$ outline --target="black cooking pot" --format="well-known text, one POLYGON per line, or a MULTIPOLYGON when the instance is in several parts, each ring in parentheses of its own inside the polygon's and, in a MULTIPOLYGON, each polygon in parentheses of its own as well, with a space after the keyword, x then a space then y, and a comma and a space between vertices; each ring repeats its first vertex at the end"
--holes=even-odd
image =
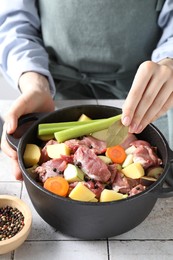
POLYGON ((150 124, 142 133, 136 136, 140 139, 146 140, 154 146, 158 147, 159 156, 162 158, 164 166, 164 171, 158 180, 142 193, 119 201, 99 203, 74 201, 54 194, 46 190, 36 182, 32 176, 28 174, 25 168, 23 160, 23 156, 26 144, 29 143, 35 143, 40 145, 40 141, 37 137, 37 128, 39 123, 59 122, 77 120, 82 113, 85 114, 93 119, 98 118, 104 118, 116 115, 121 113, 121 109, 109 106, 93 105, 79 105, 81 106, 63 108, 51 113, 42 116, 35 114, 20 119, 18 124, 34 121, 22 137, 18 139, 13 136, 7 136, 8 141, 18 152, 19 163, 23 174, 23 178, 30 198, 38 214, 49 224, 61 232, 74 237, 85 239, 97 239, 110 237, 118 235, 128 231, 132 229, 138 225, 146 218, 153 208, 158 198, 173 196, 173 187, 164 188, 163 184, 173 161, 173 151, 171 151, 164 137, 157 128, 150 124))

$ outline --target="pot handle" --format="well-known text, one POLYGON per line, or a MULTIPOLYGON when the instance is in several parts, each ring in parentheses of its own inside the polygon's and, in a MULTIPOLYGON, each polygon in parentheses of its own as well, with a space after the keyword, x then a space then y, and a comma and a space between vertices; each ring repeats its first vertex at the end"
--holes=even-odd
POLYGON ((166 182, 168 185, 173 187, 173 152, 171 149, 170 151, 170 157, 169 155, 170 159, 170 168, 168 173, 166 177, 166 182))
POLYGON ((17 150, 20 140, 27 131, 29 127, 30 127, 38 120, 46 114, 44 113, 29 113, 31 114, 24 115, 19 118, 18 122, 18 126, 16 130, 13 134, 7 134, 6 132, 6 137, 7 141, 11 147, 15 150, 17 150))
POLYGON ((165 180, 165 184, 161 187, 161 186, 157 189, 152 191, 152 194, 158 198, 166 198, 173 197, 173 152, 171 149, 170 152, 170 167, 167 175, 165 180), (166 184, 166 188, 165 186, 166 184))
POLYGON ((157 191, 152 191, 152 195, 157 198, 166 198, 173 197, 173 187, 161 187, 156 190, 157 191))

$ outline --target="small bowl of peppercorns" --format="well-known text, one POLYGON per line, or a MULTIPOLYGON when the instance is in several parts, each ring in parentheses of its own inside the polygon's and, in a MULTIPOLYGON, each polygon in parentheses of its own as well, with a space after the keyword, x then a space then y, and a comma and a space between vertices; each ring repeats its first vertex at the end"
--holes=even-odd
POLYGON ((32 221, 32 217, 31 212, 29 208, 25 203, 25 202, 15 196, 5 195, 0 195, 0 255, 5 254, 16 249, 17 248, 25 241, 28 236, 31 229, 32 221))

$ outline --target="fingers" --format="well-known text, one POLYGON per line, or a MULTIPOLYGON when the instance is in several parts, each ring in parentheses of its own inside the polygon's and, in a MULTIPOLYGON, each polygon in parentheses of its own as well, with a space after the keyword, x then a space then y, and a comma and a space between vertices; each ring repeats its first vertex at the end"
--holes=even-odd
POLYGON ((144 93, 146 88, 147 87, 152 76, 152 72, 150 68, 150 63, 144 63, 142 64, 141 64, 136 74, 131 88, 125 102, 123 106, 122 123, 127 126, 128 126, 131 124, 133 117, 141 99, 142 99, 144 93))
POLYGON ((12 105, 9 110, 5 117, 5 120, 1 142, 1 148, 11 159, 13 169, 13 173, 17 179, 21 179, 22 177, 21 171, 18 162, 17 153, 10 146, 7 142, 6 137, 6 132, 10 134, 14 133, 17 127, 18 123, 18 119, 23 115, 34 112, 49 112, 54 111, 55 105, 52 97, 50 92, 49 85, 47 78, 37 73, 24 73, 20 78, 20 88, 22 92, 21 96, 18 97, 12 105))
POLYGON ((9 110, 5 117, 5 122, 4 126, 8 134, 12 134, 16 129, 17 128, 18 120, 23 114, 26 114, 26 105, 25 101, 21 95, 12 105, 9 110))
POLYGON ((17 180, 22 180, 22 173, 19 166, 18 161, 17 152, 12 149, 6 140, 6 124, 4 124, 3 129, 3 131, 1 141, 1 148, 4 153, 11 158, 11 160, 12 172, 17 180))
POLYGON ((22 173, 21 169, 20 168, 17 160, 11 160, 12 166, 12 171, 17 181, 18 180, 23 180, 22 173))
POLYGON ((155 120, 160 116, 164 114, 173 104, 173 71, 168 67, 151 62, 145 62, 140 67, 137 73, 128 96, 124 104, 123 108, 122 123, 127 126, 129 126, 129 132, 134 133, 139 133, 150 123, 155 120))
POLYGON ((54 111, 55 105, 53 100, 51 96, 44 93, 41 94, 36 92, 31 92, 27 91, 29 92, 23 94, 13 103, 5 117, 6 127, 7 133, 11 134, 16 130, 18 122, 18 119, 23 115, 34 112, 49 112, 54 111))
POLYGON ((6 139, 6 123, 4 123, 2 136, 1 141, 1 148, 4 153, 8 156, 14 160, 17 160, 17 154, 15 150, 11 148, 11 147, 8 143, 6 139))
POLYGON ((21 171, 19 166, 18 163, 17 153, 11 148, 6 139, 6 131, 9 135, 10 134, 14 133, 17 127, 18 123, 18 119, 23 115, 34 112, 49 112, 54 111, 54 102, 51 96, 46 93, 48 92, 39 93, 41 92, 35 91, 26 91, 28 92, 24 93, 13 103, 5 117, 5 122, 3 128, 3 132, 1 142, 1 148, 3 152, 7 154, 11 159, 13 168, 13 173, 16 178, 20 180, 22 177, 21 171))
POLYGON ((141 125, 143 125, 140 130, 137 130, 136 133, 140 133, 150 122, 154 122, 156 120, 160 117, 164 115, 172 106, 173 102, 173 94, 170 95, 170 96, 163 105, 160 102, 160 108, 159 106, 158 111, 156 114, 155 107, 154 105, 153 105, 148 112, 148 114, 147 112, 143 118, 143 121, 141 125), (154 115, 153 117, 151 116, 154 115))

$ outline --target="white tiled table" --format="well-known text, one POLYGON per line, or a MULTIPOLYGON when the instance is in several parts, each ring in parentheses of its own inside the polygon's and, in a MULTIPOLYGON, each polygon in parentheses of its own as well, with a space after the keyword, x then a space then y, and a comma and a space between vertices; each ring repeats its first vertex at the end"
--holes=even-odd
MULTIPOLYGON (((29 260, 36 259, 45 260, 49 259, 54 260, 74 260, 88 260, 92 259, 97 260, 146 260, 164 260, 173 259, 173 198, 162 199, 158 199, 154 208, 145 221, 137 227, 130 231, 119 236, 101 240, 91 241, 85 241, 69 237, 60 233, 43 221, 39 216, 33 207, 26 191, 24 183, 15 180, 13 174, 13 170, 10 166, 10 159, 0 151, 0 194, 8 194, 17 196, 23 199, 28 204, 31 209, 33 217, 33 223, 31 232, 28 238, 23 245, 13 252, 5 255, 1 255, 0 259, 7 260, 11 259, 18 260, 29 260)), ((98 103, 117 106, 118 107, 122 106, 123 101, 117 101, 113 100, 107 101, 93 101, 62 101, 56 106, 58 107, 89 103, 96 104, 98 103)), ((4 115, 12 101, 4 100, 6 101, 0 100, 0 114, 4 115)))

